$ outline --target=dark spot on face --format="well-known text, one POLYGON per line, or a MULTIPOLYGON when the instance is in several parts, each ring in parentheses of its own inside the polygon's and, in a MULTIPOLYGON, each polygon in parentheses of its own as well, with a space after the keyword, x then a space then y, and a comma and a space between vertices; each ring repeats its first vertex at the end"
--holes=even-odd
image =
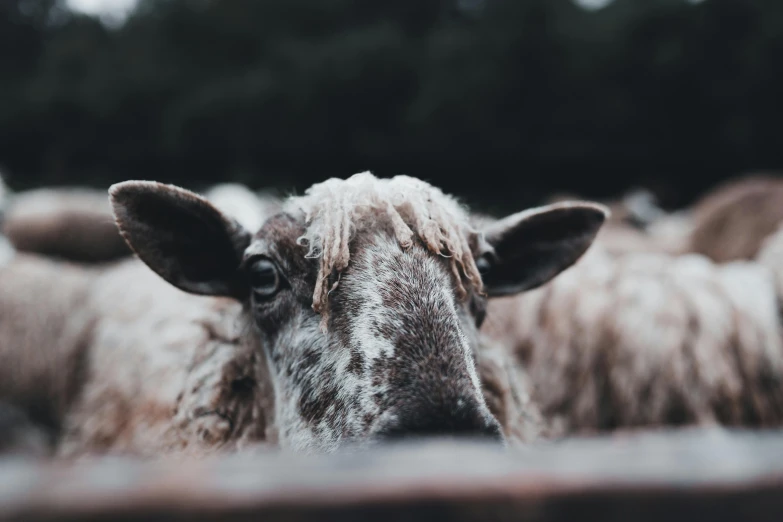
POLYGON ((300 367, 305 370, 312 368, 316 366, 320 363, 321 357, 321 353, 315 350, 308 350, 304 352, 301 362, 300 367))
POLYGON ((272 350, 270 356, 271 354, 271 359, 275 367, 279 367, 280 364, 282 359, 282 354, 275 350, 272 350))
POLYGON ((303 393, 299 400, 299 408, 300 414, 305 421, 312 424, 318 424, 325 416, 330 405, 335 404, 338 396, 338 389, 332 385, 318 394, 308 393, 303 393))
POLYGON ((364 363, 364 357, 362 353, 358 350, 352 350, 351 354, 351 358, 347 370, 357 376, 362 374, 364 363))
POLYGON ((381 354, 373 363, 371 372, 372 378, 372 385, 376 387, 383 385, 386 380, 390 364, 389 365, 390 360, 385 356, 381 354))
POLYGON ((362 428, 366 430, 373 422, 375 418, 375 415, 368 413, 363 416, 362 421, 362 428))
POLYGON ((231 382, 231 392, 236 395, 246 396, 251 394, 255 387, 255 382, 250 376, 244 376, 236 379, 231 382))
POLYGON ((339 401, 336 397, 327 405, 326 412, 326 416, 325 416, 327 424, 331 427, 335 427, 338 425, 338 421, 339 413, 345 410, 342 401, 339 401))
POLYGON ((393 339, 396 332, 394 327, 391 323, 385 323, 380 327, 378 331, 382 335, 384 339, 393 339))

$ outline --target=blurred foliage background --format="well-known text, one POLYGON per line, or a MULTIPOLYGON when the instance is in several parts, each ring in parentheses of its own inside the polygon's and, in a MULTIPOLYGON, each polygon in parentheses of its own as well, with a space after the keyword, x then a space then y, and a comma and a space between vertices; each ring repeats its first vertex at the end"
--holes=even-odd
POLYGON ((569 191, 600 199, 642 184, 657 190, 664 204, 680 206, 725 177, 783 166, 781 119, 783 104, 783 0, 615 0, 602 9, 586 10, 570 0, 144 0, 123 24, 111 24, 69 11, 61 0, 1 0, 0 11, 0 164, 15 189, 41 185, 88 184, 99 186, 126 179, 155 179, 187 185, 237 180, 255 188, 274 186, 301 189, 316 181, 369 169, 383 175, 406 173, 426 179, 470 201, 517 209, 555 191, 569 191))

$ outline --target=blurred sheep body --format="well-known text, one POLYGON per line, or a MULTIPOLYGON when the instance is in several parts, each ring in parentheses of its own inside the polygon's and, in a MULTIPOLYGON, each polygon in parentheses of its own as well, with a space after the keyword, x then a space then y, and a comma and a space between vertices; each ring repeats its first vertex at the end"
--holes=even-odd
POLYGON ((244 439, 265 440, 267 412, 241 407, 265 402, 248 400, 243 394, 265 393, 262 360, 250 347, 239 346, 236 321, 239 305, 226 299, 196 299, 162 282, 140 263, 132 259, 104 268, 80 266, 22 254, 14 262, 0 270, 0 305, 5 311, 0 320, 0 338, 5 340, 0 355, 0 393, 5 399, 34 413, 33 420, 62 434, 61 452, 65 455, 94 451, 127 451, 151 454, 219 445, 232 429, 237 444, 244 439), (247 388, 235 384, 246 378, 247 388), (41 305, 41 295, 46 295, 46 306, 41 305))
POLYGON ((645 191, 632 192, 619 200, 608 203, 612 215, 596 240, 611 254, 616 255, 638 252, 656 252, 674 255, 693 253, 703 255, 717 263, 754 259, 760 251, 763 242, 777 227, 783 219, 783 178, 771 175, 749 175, 730 180, 710 190, 690 207, 674 213, 666 213, 655 206, 654 201, 645 191))
MULTIPOLYGON (((679 255, 689 251, 693 224, 689 211, 669 213, 659 207, 653 194, 646 189, 636 189, 628 192, 621 197, 605 203, 610 211, 610 216, 605 225, 599 232, 595 242, 609 254, 615 256, 641 252, 656 253, 663 253, 671 255, 679 255)), ((547 200, 554 202, 570 199, 579 199, 572 195, 564 194, 556 194, 547 200)))
POLYGON ((18 251, 38 254, 75 262, 94 263, 113 261, 130 255, 131 251, 117 231, 106 192, 88 188, 66 188, 52 187, 11 194, 3 224, 3 232, 18 251))
MULTIPOLYGON (((692 424, 714 424, 757 427, 783 425, 783 351, 776 279, 772 263, 779 263, 780 256, 762 263, 744 262, 716 265, 701 255, 673 257, 662 254, 642 253, 612 256, 596 244, 580 263, 543 288, 516 297, 490 300, 485 332, 497 340, 509 343, 531 377, 533 398, 558 435, 692 424)), ((768 247, 783 250, 783 233, 779 242, 768 247)))
POLYGON ((658 253, 672 255, 678 255, 687 253, 689 246, 689 236, 691 224, 686 215, 678 214, 672 214, 658 219, 645 230, 640 230, 624 224, 610 224, 598 234, 596 241, 611 256, 619 256, 636 253, 658 253))
POLYGON ((693 220, 693 229, 689 237, 688 251, 702 254, 719 263, 754 259, 759 253, 764 240, 777 229, 778 225, 783 221, 783 178, 769 175, 753 175, 731 180, 715 188, 694 204, 690 212, 693 220))

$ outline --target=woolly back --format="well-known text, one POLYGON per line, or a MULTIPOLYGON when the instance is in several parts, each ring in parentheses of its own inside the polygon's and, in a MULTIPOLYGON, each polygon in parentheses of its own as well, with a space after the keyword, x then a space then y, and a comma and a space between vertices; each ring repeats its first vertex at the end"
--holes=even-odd
POLYGON ((308 246, 307 257, 321 259, 313 297, 313 309, 322 315, 321 327, 324 331, 328 318, 328 294, 339 284, 339 274, 349 265, 351 240, 358 228, 385 228, 390 225, 395 237, 403 249, 409 249, 417 238, 431 252, 448 258, 460 298, 465 298, 469 287, 481 292, 481 279, 470 248, 470 238, 477 233, 470 225, 468 212, 460 203, 437 188, 419 179, 401 175, 388 179, 379 179, 369 172, 362 172, 345 179, 333 178, 314 185, 301 196, 291 197, 284 206, 288 213, 304 212, 307 231, 299 238, 299 244, 308 246), (330 276, 336 276, 333 285, 329 285, 330 276))

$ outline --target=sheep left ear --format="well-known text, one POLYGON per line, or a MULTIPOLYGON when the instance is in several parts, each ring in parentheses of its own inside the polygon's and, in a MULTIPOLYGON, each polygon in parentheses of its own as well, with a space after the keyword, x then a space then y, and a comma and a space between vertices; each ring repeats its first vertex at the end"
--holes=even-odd
POLYGON ((546 283, 571 266, 586 252, 610 213, 606 206, 588 202, 563 202, 531 209, 517 213, 485 226, 483 230, 483 236, 490 249, 476 260, 481 273, 485 291, 489 297, 505 296, 533 289, 546 283))
POLYGON ((234 220, 222 213, 201 196, 176 186, 147 181, 128 181, 111 186, 109 191, 111 203, 119 231, 130 247, 147 266, 175 287, 194 294, 227 297, 243 300, 249 293, 249 288, 240 270, 242 256, 251 241, 251 234, 234 220))

